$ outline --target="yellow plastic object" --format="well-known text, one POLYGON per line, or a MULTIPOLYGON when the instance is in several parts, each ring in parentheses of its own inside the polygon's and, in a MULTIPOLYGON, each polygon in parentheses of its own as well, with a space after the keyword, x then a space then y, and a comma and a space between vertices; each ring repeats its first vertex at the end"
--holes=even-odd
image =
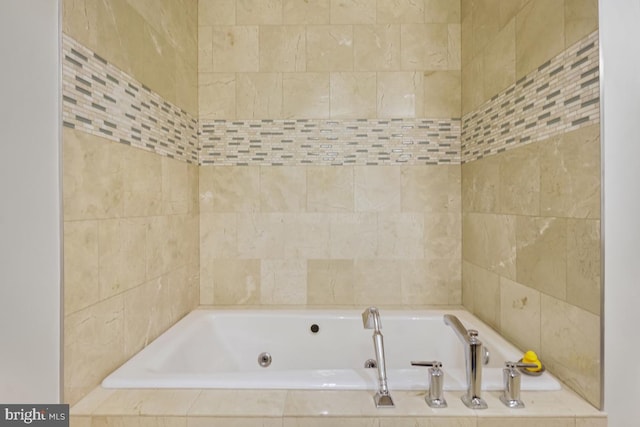
POLYGON ((534 351, 528 350, 524 355, 522 359, 523 364, 524 363, 535 364, 538 366, 534 368, 524 368, 527 370, 531 372, 538 372, 542 370, 542 364, 539 360, 537 355, 534 351))

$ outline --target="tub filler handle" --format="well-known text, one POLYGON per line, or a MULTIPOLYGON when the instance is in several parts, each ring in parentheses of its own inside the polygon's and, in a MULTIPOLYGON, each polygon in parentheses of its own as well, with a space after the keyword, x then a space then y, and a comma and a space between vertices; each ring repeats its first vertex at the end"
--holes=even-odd
POLYGON ((411 366, 419 366, 428 367, 429 389, 425 398, 425 400, 429 407, 434 408, 445 408, 448 406, 443 394, 444 373, 442 370, 442 363, 439 361, 411 361, 411 366))
POLYGON ((385 358, 383 338, 381 331, 380 333, 381 325, 379 312, 376 307, 368 307, 362 314, 363 325, 365 329, 373 329, 373 340, 376 360, 378 373, 379 389, 374 397, 374 401, 377 408, 382 408, 386 407, 391 408, 395 406, 392 398, 389 392, 387 382, 385 358))
POLYGON ((504 389, 502 394, 500 397, 501 402, 510 408, 519 409, 526 407, 520 398, 521 382, 521 373, 515 368, 535 368, 539 365, 528 363, 507 361, 503 370, 503 375, 504 389))

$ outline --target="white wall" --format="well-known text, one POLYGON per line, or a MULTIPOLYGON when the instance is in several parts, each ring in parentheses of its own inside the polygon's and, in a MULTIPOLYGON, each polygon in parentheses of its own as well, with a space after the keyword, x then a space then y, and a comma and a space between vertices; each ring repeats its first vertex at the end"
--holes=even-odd
POLYGON ((640 352, 640 132, 640 17, 640 0, 600 0, 600 30, 601 36, 603 73, 601 77, 604 93, 603 99, 604 137, 603 141, 604 177, 604 240, 605 292, 604 296, 605 346, 605 409, 609 414, 609 426, 637 426, 640 419, 640 364, 637 359, 640 352))
POLYGON ((61 237, 59 161, 60 157, 59 98, 59 38, 59 0, 1 0, 0 5, 0 265, 0 403, 56 403, 60 402, 61 318, 61 237))

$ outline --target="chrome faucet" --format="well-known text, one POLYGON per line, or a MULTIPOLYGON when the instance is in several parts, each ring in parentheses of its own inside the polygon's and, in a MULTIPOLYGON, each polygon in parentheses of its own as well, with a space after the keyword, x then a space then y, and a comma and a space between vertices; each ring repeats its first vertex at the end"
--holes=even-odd
POLYGON ((466 406, 472 409, 487 409, 487 404, 481 396, 483 355, 484 355, 482 342, 477 337, 479 331, 471 329, 467 330, 456 316, 448 314, 444 315, 444 323, 452 328, 465 346, 465 362, 467 385, 467 393, 460 398, 466 406))
POLYGON ((380 331, 381 325, 379 312, 376 307, 368 307, 362 314, 363 325, 365 329, 373 329, 373 340, 378 373, 379 387, 378 391, 374 397, 374 401, 377 408, 386 407, 395 407, 394 403, 389 393, 387 382, 385 358, 384 350, 383 337, 380 331))
POLYGON ((517 368, 538 368, 537 364, 507 361, 503 370, 503 377, 504 389, 500 399, 505 405, 513 409, 522 408, 526 407, 524 403, 520 398, 521 380, 521 375, 517 368))
POLYGON ((425 397, 425 400, 428 405, 433 408, 445 408, 448 406, 443 394, 444 374, 442 370, 442 363, 439 361, 411 361, 411 366, 420 366, 429 367, 428 373, 429 379, 429 389, 425 397))

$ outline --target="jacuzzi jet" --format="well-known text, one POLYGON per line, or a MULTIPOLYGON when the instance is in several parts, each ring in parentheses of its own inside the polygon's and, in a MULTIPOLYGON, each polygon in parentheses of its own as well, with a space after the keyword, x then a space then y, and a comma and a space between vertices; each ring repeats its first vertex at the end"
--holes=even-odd
POLYGON ((369 359, 364 362, 364 368, 377 368, 377 364, 376 360, 372 359, 369 359))
POLYGON ((258 357, 258 362, 261 367, 267 367, 271 364, 272 360, 272 356, 267 352, 262 352, 258 357))

